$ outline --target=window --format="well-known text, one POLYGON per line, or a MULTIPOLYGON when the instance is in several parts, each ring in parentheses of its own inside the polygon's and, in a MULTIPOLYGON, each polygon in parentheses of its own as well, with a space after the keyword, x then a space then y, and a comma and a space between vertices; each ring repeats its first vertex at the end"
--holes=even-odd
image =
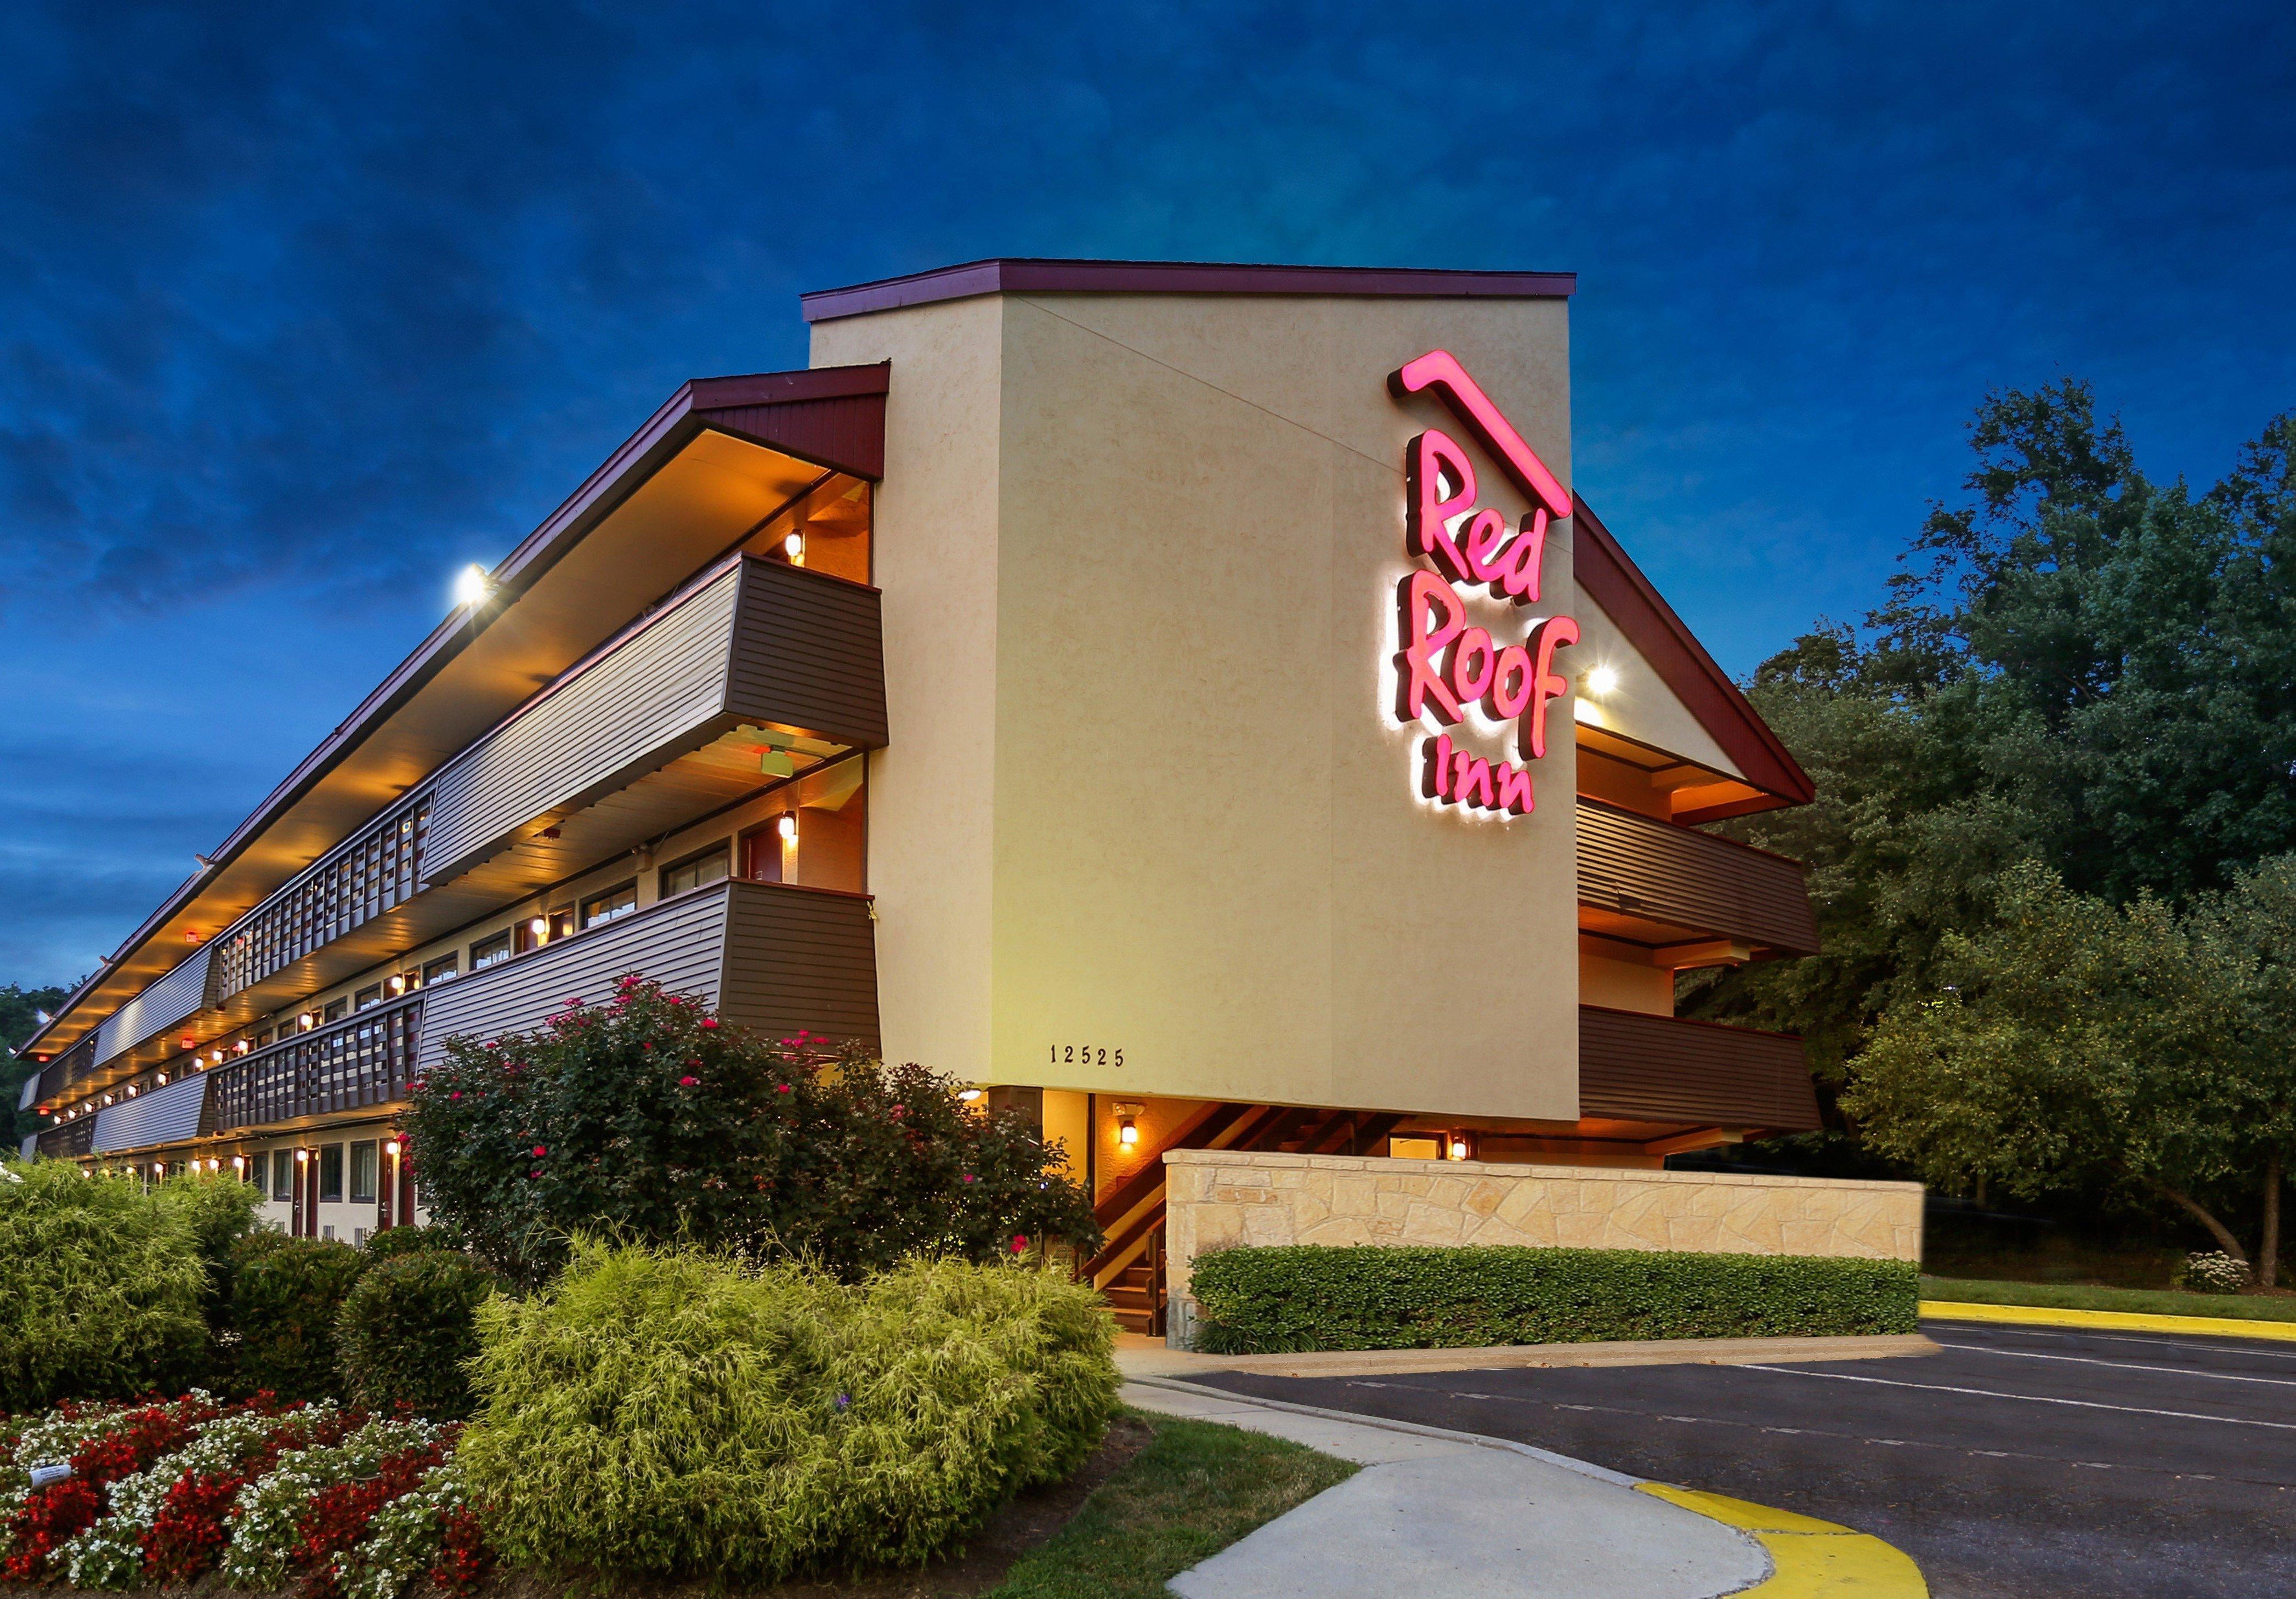
POLYGON ((618 885, 584 901, 581 906, 580 925, 586 929, 603 924, 634 913, 637 907, 635 881, 618 885))
POLYGON ((340 1019, 348 1013, 348 1000, 340 997, 328 1003, 324 1009, 323 1020, 326 1022, 332 1022, 340 1019))
POLYGON ((548 943, 570 935, 575 930, 576 909, 570 906, 561 910, 523 918, 512 926, 513 949, 516 954, 524 955, 548 943))
POLYGON ((369 1229, 363 1227, 354 1229, 353 1243, 357 1247, 364 1248, 367 1242, 369 1235, 369 1229))
POLYGON ((293 1174, 294 1165, 292 1151, 288 1148, 273 1151, 270 1157, 272 1172, 272 1197, 275 1201, 290 1202, 293 1196, 293 1174))
POLYGON ((353 1203, 373 1203, 378 1198, 378 1144, 373 1141, 353 1143, 349 1147, 349 1198, 353 1203))
POLYGON ((510 959, 512 952, 511 933, 507 931, 475 943, 471 947, 471 969, 474 972, 510 959))
POLYGON ((378 983, 358 990, 355 996, 355 1009, 361 1011, 381 1004, 382 999, 382 986, 378 983))
POLYGON ((428 963, 422 968, 422 983, 427 986, 451 980, 457 975, 458 966, 456 955, 450 954, 428 963))
POLYGON ((663 868, 660 876, 660 895, 665 898, 728 877, 730 871, 730 851, 726 843, 721 842, 709 850, 663 868))
POLYGON ((344 1146, 340 1144, 329 1144, 321 1149, 319 1156, 318 1199, 323 1201, 341 1201, 343 1195, 344 1160, 344 1146))
POLYGON ((246 1180, 258 1190, 258 1199, 268 1185, 268 1160, 266 1155, 258 1153, 242 1157, 244 1163, 241 1168, 246 1180))
POLYGON ((322 1228, 323 1242, 334 1242, 336 1234, 335 1226, 329 1225, 322 1228))

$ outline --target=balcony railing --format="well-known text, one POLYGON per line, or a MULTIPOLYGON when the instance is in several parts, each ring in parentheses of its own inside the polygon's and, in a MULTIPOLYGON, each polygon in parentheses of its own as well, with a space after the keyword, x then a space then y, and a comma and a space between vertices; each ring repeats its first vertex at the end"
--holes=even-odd
POLYGON ((1577 804, 1578 903, 1595 914, 1590 929, 1659 943, 1705 939, 1728 939, 1777 955, 1808 955, 1818 950, 1818 936, 1803 866, 1784 857, 1580 797, 1577 804))
POLYGON ((403 1100, 411 1086, 422 1030, 425 994, 419 992, 287 1038, 209 1071, 206 1110, 200 1131, 210 1134, 403 1100))
POLYGON ((258 983, 411 898, 418 891, 430 807, 427 794, 390 811, 239 919, 213 942, 205 1002, 211 1006, 258 983))
POLYGON ((1800 1039, 1791 1036, 1637 1012, 1583 1005, 1579 1009, 1579 1104, 1580 1116, 1666 1124, 1803 1132, 1821 1124, 1800 1039))

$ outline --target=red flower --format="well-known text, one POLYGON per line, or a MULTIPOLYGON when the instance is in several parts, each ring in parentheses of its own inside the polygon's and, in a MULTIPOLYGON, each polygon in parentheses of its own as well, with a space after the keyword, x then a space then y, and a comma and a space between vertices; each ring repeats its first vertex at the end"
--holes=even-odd
POLYGON ((792 1085, 786 1083, 777 1085, 776 1092, 785 1094, 793 1092, 792 1085))
POLYGON ((458 1100, 463 1096, 460 1090, 456 1090, 449 1095, 450 1100, 458 1100))
POLYGON ((533 1156, 538 1159, 546 1156, 547 1152, 545 1146, 537 1144, 533 1147, 533 1156))
POLYGON ((962 1175, 962 1182, 968 1185, 974 1183, 977 1179, 974 1174, 967 1173, 962 1175))
POLYGON ((718 1020, 713 1017, 703 1017, 699 1023, 701 1028, 713 1029, 718 1027, 718 1020))
POLYGON ((693 1086, 698 1083, 698 1078, 691 1075, 682 1076, 679 1081, 681 1086, 693 1086))
POLYGON ((1011 1247, 1013 1251, 1017 1254, 1024 1251, 1027 1246, 1028 1242, 1026 1234, 1015 1234, 1013 1239, 1011 1247))

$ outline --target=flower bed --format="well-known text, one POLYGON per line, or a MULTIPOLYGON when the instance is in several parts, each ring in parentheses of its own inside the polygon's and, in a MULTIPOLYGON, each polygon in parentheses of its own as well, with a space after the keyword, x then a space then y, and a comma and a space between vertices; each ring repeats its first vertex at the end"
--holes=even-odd
POLYGON ((115 1591, 194 1581, 215 1570, 234 1588, 275 1590, 294 1586, 308 1599, 394 1599, 425 1574, 447 1595, 470 1593, 491 1562, 463 1496, 454 1456, 460 1427, 340 1411, 329 1402, 282 1407, 267 1394, 232 1406, 196 1390, 176 1400, 126 1406, 71 1406, 0 1425, 0 1579, 64 1582, 77 1588, 115 1591), (69 1465, 70 1474, 51 1481, 54 1466, 69 1465))

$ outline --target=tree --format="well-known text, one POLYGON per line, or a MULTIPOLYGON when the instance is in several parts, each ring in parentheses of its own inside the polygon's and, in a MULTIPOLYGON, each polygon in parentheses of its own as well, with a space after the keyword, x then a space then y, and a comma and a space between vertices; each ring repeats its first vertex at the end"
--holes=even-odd
POLYGON ((417 1082, 407 1125, 419 1180, 436 1220, 515 1281, 535 1284, 558 1267, 575 1233, 610 1233, 628 1240, 804 1255, 843 1276, 862 1276, 912 1255, 951 1255, 976 1260, 1031 1250, 1054 1236, 1089 1251, 1099 1241, 1089 1200, 1066 1173, 1063 1155, 1021 1111, 980 1109, 961 1100, 959 1084, 915 1065, 890 1066, 800 1037, 773 1041, 725 1022, 697 1002, 631 976, 601 1004, 571 1000, 542 1028, 491 1040, 447 1039, 445 1062, 417 1082))
POLYGON ((22 1083, 40 1068, 37 1062, 15 1056, 15 1050, 38 1029, 42 1013, 52 1013, 64 1003, 71 989, 52 987, 26 989, 12 982, 0 988, 0 1046, 6 1052, 0 1055, 0 1130, 5 1130, 7 1152, 12 1152, 20 1140, 37 1129, 38 1118, 28 1109, 19 1113, 17 1107, 22 1083))
MULTIPOLYGON (((1940 942, 1938 996, 1893 1004, 1876 1030, 1843 1103, 1874 1147, 1949 1187, 1987 1178, 2021 1197, 2056 1189, 2131 1188, 2169 1204, 2204 1227, 2227 1254, 2251 1258, 2225 1218, 2224 1198, 2265 1190, 2275 1215, 2292 1101, 2290 1062, 2271 1042, 2296 994, 2284 954, 2296 951, 2296 858, 2243 877, 2233 890, 2182 916, 2149 894, 2122 906, 2069 890, 2052 870, 2029 862, 2005 873, 1990 922, 1976 933, 1950 933, 1940 942), (2267 960, 2255 936, 2268 924, 2284 935, 2267 960)), ((2267 1286, 2276 1266, 2276 1222, 2268 1219, 2256 1259, 2267 1286)))

